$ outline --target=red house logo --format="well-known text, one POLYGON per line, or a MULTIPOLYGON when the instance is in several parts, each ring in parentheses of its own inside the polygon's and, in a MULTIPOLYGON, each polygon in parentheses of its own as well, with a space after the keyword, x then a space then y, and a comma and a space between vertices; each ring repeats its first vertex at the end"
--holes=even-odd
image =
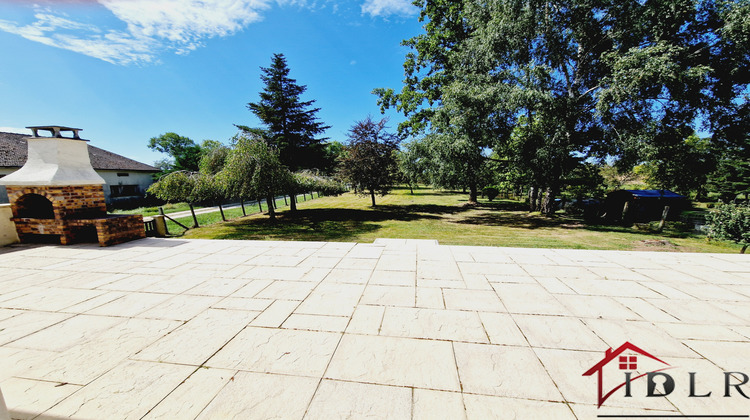
POLYGON ((652 355, 629 342, 626 342, 614 351, 610 347, 605 353, 605 357, 591 368, 584 373, 583 376, 590 376, 597 372, 598 376, 598 408, 615 392, 624 386, 629 384, 631 380, 645 376, 649 373, 657 372, 671 368, 669 364, 652 355), (626 381, 616 386, 605 394, 603 390, 603 368, 610 363, 616 361, 619 370, 626 371, 626 381), (631 378, 629 373, 638 369, 638 356, 632 355, 622 355, 626 350, 644 356, 667 366, 663 368, 642 374, 631 378))

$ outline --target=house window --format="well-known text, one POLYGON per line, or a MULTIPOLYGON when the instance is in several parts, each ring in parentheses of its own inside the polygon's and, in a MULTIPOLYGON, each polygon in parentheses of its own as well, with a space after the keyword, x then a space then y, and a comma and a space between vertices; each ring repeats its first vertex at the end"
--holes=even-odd
POLYGON ((619 369, 622 370, 637 370, 637 356, 620 356, 619 359, 619 369))
POLYGON ((140 193, 138 185, 111 185, 110 188, 110 196, 113 197, 138 196, 140 193))
POLYGON ((117 176, 120 177, 125 177, 129 176, 129 173, 117 173, 117 176))

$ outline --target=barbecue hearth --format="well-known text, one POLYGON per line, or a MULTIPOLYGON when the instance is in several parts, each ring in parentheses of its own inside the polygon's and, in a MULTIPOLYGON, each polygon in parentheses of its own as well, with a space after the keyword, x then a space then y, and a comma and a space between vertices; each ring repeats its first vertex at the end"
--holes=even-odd
POLYGON ((21 242, 57 242, 63 245, 80 242, 98 242, 101 246, 105 246, 145 237, 142 215, 108 215, 102 186, 105 182, 93 169, 90 162, 86 140, 81 139, 78 133, 80 129, 61 126, 36 126, 31 128, 33 136, 28 138, 28 158, 23 167, 1 179, 0 184, 5 184, 10 201, 17 232, 21 242), (53 137, 39 137, 38 131, 49 131, 53 137), (73 132, 72 137, 63 137, 62 132, 73 132))

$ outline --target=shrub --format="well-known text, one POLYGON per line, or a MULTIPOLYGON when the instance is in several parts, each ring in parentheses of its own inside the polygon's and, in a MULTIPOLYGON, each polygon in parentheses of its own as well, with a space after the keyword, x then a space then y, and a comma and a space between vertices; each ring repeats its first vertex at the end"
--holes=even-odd
POLYGON ((483 189, 483 194, 487 197, 489 201, 491 201, 499 195, 499 192, 497 188, 491 187, 487 187, 483 189))
POLYGON ((711 212, 706 216, 708 237, 712 238, 728 240, 741 244, 743 246, 740 252, 744 253, 750 243, 750 205, 746 204, 730 204, 719 204, 716 210, 711 212))

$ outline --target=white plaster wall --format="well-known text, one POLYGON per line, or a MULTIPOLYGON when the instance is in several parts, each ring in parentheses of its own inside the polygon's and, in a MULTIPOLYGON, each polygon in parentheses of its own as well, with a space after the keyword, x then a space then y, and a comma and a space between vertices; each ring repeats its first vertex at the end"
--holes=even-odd
POLYGON ((108 203, 110 198, 110 185, 138 185, 141 197, 143 196, 148 188, 153 182, 152 174, 147 172, 121 171, 100 170, 96 172, 105 180, 104 191, 108 203), (129 176, 118 176, 118 173, 127 173, 129 176))
MULTIPOLYGON (((9 203, 9 199, 8 198, 6 189, 4 185, 0 185, 0 204, 5 203, 9 203)), ((17 169, 4 168, 0 168, 0 180, 2 179, 1 175, 2 176, 9 174, 15 171, 17 169)))
POLYGON ((4 246, 10 244, 19 242, 14 222, 11 221, 12 213, 10 204, 0 204, 0 246, 4 246))

